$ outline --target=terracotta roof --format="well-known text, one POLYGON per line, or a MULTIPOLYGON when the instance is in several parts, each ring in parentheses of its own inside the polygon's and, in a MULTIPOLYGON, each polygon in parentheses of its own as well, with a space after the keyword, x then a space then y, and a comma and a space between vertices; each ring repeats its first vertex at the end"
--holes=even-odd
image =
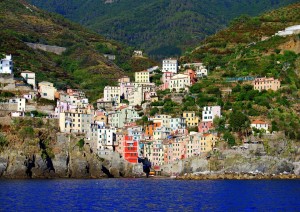
POLYGON ((251 123, 252 124, 268 124, 265 122, 260 120, 256 120, 251 123))

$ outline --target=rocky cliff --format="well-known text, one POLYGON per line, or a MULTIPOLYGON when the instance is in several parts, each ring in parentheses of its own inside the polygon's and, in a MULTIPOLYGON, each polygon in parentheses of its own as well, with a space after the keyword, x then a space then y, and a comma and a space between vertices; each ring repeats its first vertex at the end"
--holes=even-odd
POLYGON ((59 135, 60 140, 51 145, 53 153, 52 155, 43 149, 42 145, 38 144, 38 146, 27 147, 23 146, 17 149, 7 149, 0 154, 0 178, 8 178, 13 179, 18 178, 90 178, 121 177, 131 177, 138 172, 132 173, 133 165, 120 158, 118 154, 111 154, 111 161, 98 156, 91 151, 88 145, 81 148, 77 145, 75 141, 68 141, 69 138, 59 135))

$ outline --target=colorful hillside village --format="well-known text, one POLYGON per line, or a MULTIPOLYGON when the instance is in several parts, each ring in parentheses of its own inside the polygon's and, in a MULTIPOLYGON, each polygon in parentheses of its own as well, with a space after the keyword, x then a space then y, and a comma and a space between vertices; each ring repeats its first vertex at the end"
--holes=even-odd
MULTIPOLYGON (((34 117, 41 113, 46 114, 46 118, 58 120, 60 133, 71 134, 75 136, 84 136, 85 143, 90 145, 91 151, 96 152, 99 156, 104 157, 115 152, 131 163, 137 163, 139 157, 146 157, 151 161, 152 165, 156 167, 176 161, 200 155, 204 155, 213 150, 217 141, 221 139, 214 128, 214 118, 222 116, 222 108, 218 105, 208 105, 196 111, 184 111, 180 114, 170 115, 157 112, 149 113, 150 107, 160 100, 156 92, 166 91, 175 98, 187 95, 191 86, 209 75, 209 71, 203 63, 193 63, 178 65, 177 59, 168 58, 162 61, 162 68, 156 67, 135 73, 133 82, 128 75, 118 79, 118 86, 105 86, 102 99, 98 99, 96 104, 91 104, 83 91, 77 89, 57 90, 52 82, 36 82, 35 73, 28 71, 22 71, 19 78, 14 76, 13 69, 13 57, 9 55, 1 60, 0 73, 1 93, 17 91, 18 96, 1 98, 0 107, 1 114, 17 118, 28 116, 34 117), (36 99, 44 99, 44 106, 36 103, 36 99), (150 83, 150 78, 159 80, 150 83), (146 116, 143 114, 151 114, 146 116)), ((276 79, 263 77, 264 78, 254 78, 252 82, 253 88, 260 91, 270 89, 275 91, 280 88, 280 81, 276 79)), ((270 128, 265 120, 252 120, 251 128, 262 129, 268 134, 270 128)), ((230 94, 231 88, 222 90, 230 94)))

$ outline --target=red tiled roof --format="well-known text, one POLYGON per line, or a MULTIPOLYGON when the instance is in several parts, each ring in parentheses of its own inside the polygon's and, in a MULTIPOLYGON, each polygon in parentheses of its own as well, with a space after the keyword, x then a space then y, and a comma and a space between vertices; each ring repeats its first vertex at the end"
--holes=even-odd
POLYGON ((252 124, 268 124, 265 122, 260 120, 256 120, 251 123, 252 124))

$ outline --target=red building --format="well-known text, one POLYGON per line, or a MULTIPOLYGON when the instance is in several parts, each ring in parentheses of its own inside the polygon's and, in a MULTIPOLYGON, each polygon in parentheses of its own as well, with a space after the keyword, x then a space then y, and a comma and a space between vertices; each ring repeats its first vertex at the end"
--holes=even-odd
POLYGON ((134 141, 133 138, 133 136, 130 136, 126 135, 123 142, 124 148, 124 159, 131 163, 137 163, 138 161, 138 141, 134 141))

